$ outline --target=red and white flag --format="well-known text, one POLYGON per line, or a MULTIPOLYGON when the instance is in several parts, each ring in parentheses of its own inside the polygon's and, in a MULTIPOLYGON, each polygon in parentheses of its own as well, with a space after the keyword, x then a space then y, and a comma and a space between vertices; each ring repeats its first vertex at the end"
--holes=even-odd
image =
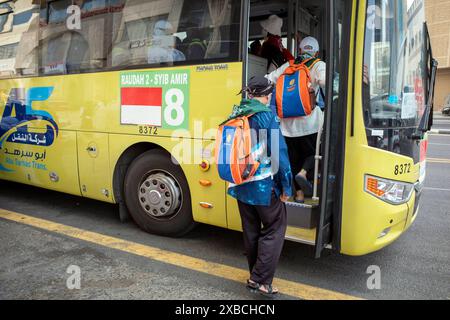
POLYGON ((121 88, 121 123, 123 124, 144 125, 155 126, 162 127, 162 88, 121 88))

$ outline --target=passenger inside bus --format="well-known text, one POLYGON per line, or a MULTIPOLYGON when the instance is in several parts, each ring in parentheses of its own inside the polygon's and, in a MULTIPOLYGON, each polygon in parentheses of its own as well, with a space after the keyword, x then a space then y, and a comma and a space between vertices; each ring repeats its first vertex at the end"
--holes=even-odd
MULTIPOLYGON (((308 115, 303 117, 281 118, 281 130, 285 138, 288 147, 291 166, 292 171, 295 176, 296 188, 297 193, 294 200, 299 203, 304 203, 306 196, 312 197, 313 187, 310 181, 313 168, 319 129, 323 122, 323 113, 320 107, 316 105, 315 109, 308 115)), ((312 89, 316 98, 314 102, 317 103, 321 90, 325 90, 326 74, 326 64, 318 58, 319 50, 319 45, 317 40, 312 37, 305 37, 300 44, 300 53, 294 64, 304 63, 309 68, 310 72, 312 89)), ((272 82, 276 83, 280 77, 291 64, 288 62, 267 76, 272 82)))
POLYGON ((257 56, 261 56, 261 52, 262 48, 261 42, 258 40, 256 40, 252 42, 249 49, 249 54, 251 54, 257 56))
MULTIPOLYGON (((289 47, 291 56, 297 56, 294 62, 298 64, 304 62, 309 69, 315 97, 314 107, 310 114, 300 117, 287 117, 281 119, 281 128, 289 150, 289 155, 292 171, 295 177, 295 183, 296 195, 292 200, 298 203, 303 203, 309 198, 313 197, 314 182, 318 183, 318 178, 315 174, 316 161, 315 156, 320 153, 320 146, 317 142, 320 130, 323 125, 325 103, 326 63, 320 59, 324 51, 321 51, 320 40, 324 39, 323 33, 324 23, 319 18, 324 16, 324 4, 306 0, 298 2, 294 12, 288 10, 289 1, 276 0, 268 1, 261 0, 251 4, 250 19, 249 41, 253 43, 260 40, 265 33, 264 26, 268 20, 272 21, 271 30, 278 34, 283 45, 289 47), (281 30, 274 31, 275 26, 281 30)), ((250 51, 248 59, 248 78, 266 72, 263 67, 269 65, 269 60, 257 55, 254 51, 250 51)), ((289 61, 280 66, 277 70, 271 72, 266 76, 275 83, 289 66, 289 61)), ((272 108, 276 113, 276 98, 272 97, 272 108)))
POLYGON ((268 19, 261 22, 261 26, 263 30, 263 33, 265 36, 264 42, 261 49, 261 56, 268 61, 267 69, 269 73, 277 69, 287 62, 294 59, 294 56, 283 46, 281 37, 282 33, 283 19, 275 15, 271 15, 268 19))
POLYGON ((200 28, 198 24, 193 24, 189 23, 186 27, 186 38, 182 40, 181 46, 180 50, 184 53, 188 60, 193 61, 198 61, 204 59, 206 54, 207 47, 207 43, 205 35, 205 29, 200 28))
POLYGON ((176 49, 176 41, 177 37, 173 35, 173 26, 166 20, 160 20, 155 24, 153 34, 152 41, 148 51, 148 63, 152 64, 163 63, 171 63, 179 61, 185 61, 186 57, 180 50, 176 49))

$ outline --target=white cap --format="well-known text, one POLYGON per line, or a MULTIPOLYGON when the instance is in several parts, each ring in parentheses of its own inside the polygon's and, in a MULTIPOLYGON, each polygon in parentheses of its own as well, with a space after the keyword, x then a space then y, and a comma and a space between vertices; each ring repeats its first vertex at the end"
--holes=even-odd
POLYGON ((307 37, 303 39, 300 44, 300 49, 303 53, 307 53, 313 56, 320 50, 318 41, 313 37, 307 37))
POLYGON ((271 15, 268 19, 263 21, 260 23, 263 29, 267 31, 269 33, 273 35, 281 36, 282 33, 283 19, 279 17, 276 15, 271 15))
POLYGON ((160 20, 155 24, 153 33, 154 33, 155 36, 159 36, 171 34, 173 30, 173 27, 168 21, 164 20, 160 20))

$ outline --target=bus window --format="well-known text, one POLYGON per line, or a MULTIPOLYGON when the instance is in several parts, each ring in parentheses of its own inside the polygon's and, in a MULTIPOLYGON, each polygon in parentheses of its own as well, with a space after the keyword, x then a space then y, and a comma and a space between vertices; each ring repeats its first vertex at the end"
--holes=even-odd
POLYGON ((385 2, 380 0, 368 0, 365 45, 363 89, 364 99, 363 104, 369 144, 374 147, 383 149, 409 156, 413 151, 408 143, 403 143, 403 137, 411 135, 410 131, 417 127, 424 109, 424 86, 426 73, 423 52, 425 38, 422 31, 425 17, 423 4, 418 6, 405 0, 385 2), (372 134, 377 130, 385 133, 382 134, 372 134))
POLYGON ((70 0, 63 0, 47 3, 43 2, 42 6, 40 23, 41 29, 41 36, 39 49, 40 53, 40 71, 42 75, 65 74, 99 71, 105 69, 107 57, 107 49, 111 44, 109 28, 109 21, 115 17, 109 13, 110 11, 114 12, 112 2, 116 6, 118 1, 97 0, 75 1, 74 4, 78 5, 81 13, 79 27, 75 23, 71 25, 69 20, 75 13, 67 9, 74 3, 70 0))
POLYGON ((193 64, 197 63, 214 62, 219 60, 238 61, 239 42, 240 1, 236 0, 225 1, 209 0, 193 1, 175 0, 163 1, 127 0, 123 11, 122 20, 113 34, 113 45, 111 55, 111 67, 120 67, 153 65, 172 65, 180 63, 186 63, 193 64))
POLYGON ((406 1, 396 1, 388 4, 377 0, 369 0, 366 35, 365 62, 366 72, 368 72, 367 79, 365 108, 367 109, 366 116, 366 123, 379 128, 397 126, 395 127, 413 126, 417 124, 419 112, 423 107, 422 93, 418 90, 417 82, 422 83, 424 73, 422 59, 422 51, 424 40, 422 33, 424 15, 423 8, 417 11, 418 18, 408 21, 407 16, 409 8, 406 1), (413 95, 411 100, 408 96, 413 95))
POLYGON ((156 66, 239 61, 240 0, 223 1, 207 0, 192 2, 181 0, 76 0, 41 1, 41 5, 32 5, 32 0, 19 0, 0 4, 0 11, 5 14, 0 15, 0 77, 32 76, 37 74, 44 75, 56 75, 94 72, 120 68, 156 66), (79 25, 71 24, 74 13, 67 9, 74 4, 80 8, 79 25), (9 9, 14 11, 8 15, 9 9), (28 23, 28 28, 23 26, 28 23))

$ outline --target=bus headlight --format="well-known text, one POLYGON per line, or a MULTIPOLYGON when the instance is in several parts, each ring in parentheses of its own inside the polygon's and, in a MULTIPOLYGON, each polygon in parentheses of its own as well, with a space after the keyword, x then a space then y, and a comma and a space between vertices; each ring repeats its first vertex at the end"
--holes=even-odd
POLYGON ((370 194, 382 200, 391 204, 398 205, 405 203, 409 201, 412 195, 414 188, 414 184, 408 183, 385 179, 380 178, 368 175, 365 175, 365 191, 370 194))

